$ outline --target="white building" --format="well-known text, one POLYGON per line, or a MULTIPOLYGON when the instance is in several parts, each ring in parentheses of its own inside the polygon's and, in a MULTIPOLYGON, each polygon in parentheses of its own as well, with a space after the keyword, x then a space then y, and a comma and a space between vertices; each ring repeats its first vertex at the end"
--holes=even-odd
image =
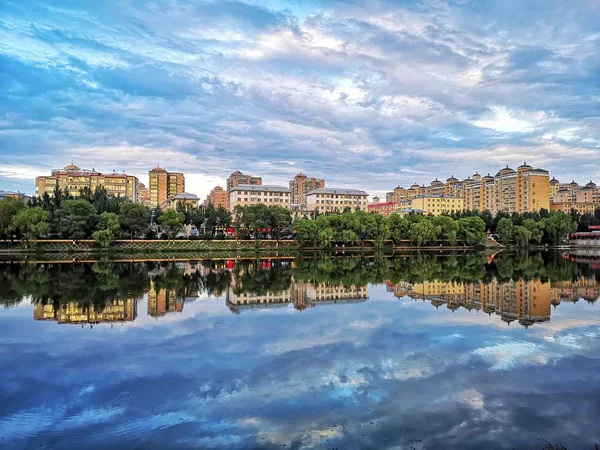
POLYGON ((229 210, 233 212, 236 206, 250 206, 260 204, 264 204, 268 206, 281 206, 290 210, 291 204, 291 192, 289 188, 271 185, 257 185, 239 184, 230 189, 228 193, 229 199, 229 210))
POLYGON ((363 211, 367 211, 368 207, 368 194, 361 190, 337 188, 319 188, 306 194, 307 211, 317 211, 321 213, 334 212, 342 213, 344 209, 349 208, 354 212, 357 208, 363 211))

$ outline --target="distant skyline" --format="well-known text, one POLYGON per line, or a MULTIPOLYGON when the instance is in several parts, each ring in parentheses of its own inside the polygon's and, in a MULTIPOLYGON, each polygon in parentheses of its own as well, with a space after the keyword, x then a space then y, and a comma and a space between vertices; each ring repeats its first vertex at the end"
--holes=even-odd
POLYGON ((147 184, 148 170, 157 165, 186 174, 186 190, 204 198, 215 184, 222 185, 233 170, 263 177, 263 183, 285 185, 299 172, 326 180, 328 186, 359 188, 380 197, 397 185, 421 184, 453 175, 462 178, 524 163, 549 170, 559 181, 600 182, 600 1, 586 0, 477 1, 473 0, 339 1, 221 1, 161 0, 124 2, 3 0, 0 25, 0 189, 34 192, 34 178, 69 163, 106 172, 126 170, 147 184))

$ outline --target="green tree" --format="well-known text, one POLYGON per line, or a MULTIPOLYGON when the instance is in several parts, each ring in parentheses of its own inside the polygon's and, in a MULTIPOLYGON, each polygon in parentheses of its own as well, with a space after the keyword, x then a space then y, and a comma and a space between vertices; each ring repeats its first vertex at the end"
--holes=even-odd
POLYGON ((108 249, 119 233, 120 225, 119 217, 116 213, 104 212, 99 217, 99 229, 92 234, 93 239, 101 246, 108 249))
POLYGON ((540 220, 536 221, 535 219, 529 218, 524 220, 523 225, 529 232, 531 235, 529 239, 531 243, 540 244, 542 240, 544 232, 544 223, 540 220))
POLYGON ((314 246, 318 245, 319 228, 314 220, 306 219, 297 219, 294 223, 295 239, 298 244, 302 246, 314 246))
POLYGON ((132 238, 135 236, 140 235, 148 228, 149 218, 149 214, 147 208, 141 204, 128 202, 122 204, 120 208, 119 217, 120 224, 122 229, 126 233, 132 238))
POLYGON ((169 209, 160 216, 159 221, 162 227, 166 233, 169 237, 174 238, 178 232, 183 229, 183 223, 185 218, 183 213, 179 212, 174 209, 169 209))
POLYGON ((20 211, 25 208, 25 204, 18 200, 11 198, 7 198, 0 201, 0 236, 9 237, 12 239, 14 229, 12 220, 15 215, 20 211))
POLYGON ((62 207, 55 213, 56 230, 62 237, 69 238, 80 239, 90 237, 96 227, 98 219, 97 213, 95 208, 89 201, 82 199, 70 199, 62 202, 62 207))
POLYGON ((522 225, 514 227, 514 236, 516 244, 520 247, 526 247, 530 244, 532 237, 532 232, 526 227, 522 225))
POLYGON ((543 224, 545 232, 545 237, 546 241, 554 245, 560 245, 566 236, 571 233, 577 230, 577 224, 573 222, 570 216, 561 212, 557 212, 555 213, 551 213, 547 218, 543 219, 543 224))
POLYGON ((433 218, 433 223, 436 228, 436 232, 439 239, 451 244, 455 244, 457 240, 458 227, 458 223, 450 217, 442 215, 433 218))
POLYGON ((391 237, 394 243, 398 243, 403 240, 407 240, 410 239, 410 224, 408 220, 404 217, 397 214, 392 214, 388 220, 388 224, 390 231, 391 237))
POLYGON ((479 217, 468 217, 458 220, 458 237, 465 245, 479 245, 484 243, 487 238, 485 231, 485 222, 479 217))
POLYGON ((430 220, 423 220, 416 223, 411 224, 410 229, 410 239, 413 244, 417 246, 422 246, 426 244, 434 243, 437 238, 436 228, 431 222, 430 220))
POLYGON ((512 220, 509 218, 504 217, 499 220, 497 227, 499 238, 502 243, 507 244, 514 240, 514 228, 512 220))
POLYGON ((22 209, 12 218, 12 226, 23 234, 28 241, 41 237, 47 234, 48 230, 48 225, 47 221, 49 216, 41 207, 34 207, 22 209))

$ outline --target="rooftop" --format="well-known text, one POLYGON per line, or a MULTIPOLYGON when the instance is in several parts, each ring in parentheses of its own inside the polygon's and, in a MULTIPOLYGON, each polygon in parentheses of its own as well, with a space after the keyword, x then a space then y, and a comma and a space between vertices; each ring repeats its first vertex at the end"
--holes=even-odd
POLYGON ((173 197, 174 200, 199 200, 199 197, 194 194, 185 192, 183 192, 178 194, 173 197))
POLYGON ((310 191, 305 195, 320 194, 339 194, 348 195, 369 196, 365 191, 355 189, 333 188, 321 188, 310 191))

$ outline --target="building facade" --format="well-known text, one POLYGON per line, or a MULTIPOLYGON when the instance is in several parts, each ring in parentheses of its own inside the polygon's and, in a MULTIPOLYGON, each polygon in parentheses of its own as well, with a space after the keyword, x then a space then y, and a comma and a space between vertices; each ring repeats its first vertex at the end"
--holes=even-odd
POLYGON ((352 211, 358 210, 367 211, 368 207, 367 201, 368 195, 365 191, 353 189, 333 188, 321 188, 311 191, 306 194, 306 206, 308 212, 317 211, 320 213, 342 213, 347 207, 352 211))
POLYGON ((158 166, 149 171, 149 182, 150 204, 152 206, 159 206, 163 204, 169 199, 185 191, 185 178, 182 172, 169 172, 158 166))
POLYGON ((227 208, 227 193, 221 186, 217 186, 211 190, 207 197, 205 201, 205 205, 212 204, 216 208, 221 207, 227 208))
POLYGON ((497 172, 495 176, 489 175, 481 176, 478 172, 461 181, 453 175, 444 182, 437 179, 433 181, 427 186, 414 184, 409 188, 398 186, 391 192, 386 193, 386 201, 395 203, 405 208, 410 206, 409 200, 422 196, 442 196, 462 199, 463 209, 467 210, 478 211, 488 210, 494 214, 500 211, 511 213, 537 212, 541 209, 550 209, 551 185, 548 171, 541 169, 535 169, 525 163, 515 170, 507 167, 497 172))
POLYGON ((374 197, 374 201, 368 205, 368 211, 371 212, 377 213, 386 217, 390 216, 396 212, 397 204, 392 201, 381 202, 378 197, 374 197))
POLYGON ((176 209, 179 207, 186 207, 197 208, 199 205, 199 197, 194 194, 184 192, 176 195, 170 198, 161 205, 161 210, 176 209))
POLYGON ((138 188, 138 202, 145 205, 146 206, 151 206, 151 198, 149 190, 143 183, 139 183, 138 188))
POLYGON ((553 187, 552 191, 554 193, 551 199, 550 208, 551 211, 561 211, 568 214, 572 211, 576 211, 580 214, 593 214, 596 209, 600 207, 600 191, 595 183, 591 181, 582 187, 574 181, 567 184, 560 184, 557 180, 553 179, 553 187))
POLYGON ((460 197, 440 195, 430 195, 422 195, 410 200, 410 209, 415 210, 419 210, 422 214, 435 216, 443 214, 447 214, 464 210, 464 200, 460 197))
POLYGON ((323 188, 325 187, 325 180, 311 177, 307 177, 304 173, 300 173, 289 182, 289 186, 291 193, 291 201, 292 205, 301 205, 306 204, 306 193, 316 189, 323 188))
POLYGON ((238 170, 235 170, 230 176, 227 180, 227 186, 226 184, 227 191, 229 191, 236 186, 241 184, 250 185, 262 185, 262 177, 256 177, 244 174, 238 170))
POLYGON ((272 185, 260 185, 238 184, 229 190, 228 195, 228 201, 229 209, 232 213, 236 206, 251 206, 259 204, 264 204, 268 206, 280 206, 289 209, 291 208, 291 194, 289 189, 285 187, 272 185))
POLYGON ((37 176, 35 182, 35 195, 40 197, 47 193, 50 197, 54 196, 55 189, 66 190, 74 197, 78 197, 83 189, 88 189, 93 192, 100 188, 104 188, 110 195, 122 197, 133 202, 137 202, 138 198, 139 182, 137 177, 123 173, 117 173, 115 172, 108 174, 101 173, 94 170, 81 169, 74 164, 70 164, 61 169, 53 169, 50 176, 37 176))

